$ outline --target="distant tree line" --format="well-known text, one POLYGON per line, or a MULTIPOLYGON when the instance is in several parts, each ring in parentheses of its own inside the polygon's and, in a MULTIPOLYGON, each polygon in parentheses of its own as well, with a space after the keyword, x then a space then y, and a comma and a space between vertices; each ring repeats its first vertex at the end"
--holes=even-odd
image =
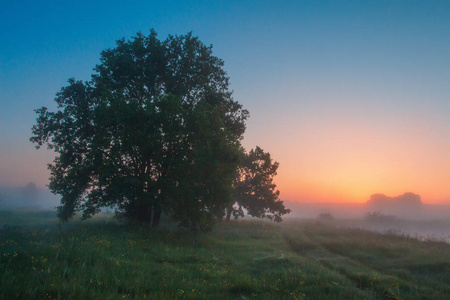
POLYGON ((366 203, 370 205, 393 206, 397 205, 398 206, 420 206, 422 205, 421 196, 410 192, 407 192, 403 194, 395 197, 390 197, 380 193, 371 195, 370 199, 366 203))
POLYGON ((168 215, 182 225, 194 230, 208 230, 218 220, 244 216, 245 212, 254 217, 263 217, 279 222, 283 214, 289 213, 280 199, 273 180, 279 164, 272 161, 270 154, 257 147, 247 153, 240 145, 249 113, 232 96, 227 75, 223 68, 223 61, 212 54, 212 46, 206 46, 190 33, 180 36, 170 36, 164 41, 159 40, 153 29, 148 36, 139 33, 129 40, 120 39, 115 48, 103 51, 90 81, 86 82, 70 79, 56 96, 57 111, 51 112, 45 107, 37 109, 37 124, 33 126, 31 140, 39 148, 45 144, 57 154, 49 168, 51 173, 49 186, 52 192, 61 196, 61 204, 58 208, 58 216, 64 222, 80 210, 86 218, 98 213, 104 207, 113 207, 126 218, 158 226, 162 212, 168 215))

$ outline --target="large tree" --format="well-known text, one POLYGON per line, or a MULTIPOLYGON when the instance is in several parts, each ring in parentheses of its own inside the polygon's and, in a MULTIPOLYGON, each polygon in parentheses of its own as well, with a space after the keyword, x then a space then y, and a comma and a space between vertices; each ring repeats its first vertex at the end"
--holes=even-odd
POLYGON ((284 205, 283 201, 278 198, 280 193, 277 189, 273 179, 277 172, 280 163, 273 161, 270 154, 257 146, 256 148, 247 153, 241 147, 241 161, 236 173, 233 185, 233 190, 235 202, 227 208, 227 214, 226 219, 229 221, 232 215, 236 218, 243 217, 246 213, 252 217, 265 218, 278 222, 282 221, 281 216, 290 212, 284 205))
POLYGON ((245 123, 248 113, 239 103, 233 100, 229 87, 229 79, 222 67, 224 62, 212 54, 212 46, 206 46, 190 33, 180 36, 170 36, 164 41, 159 40, 153 29, 147 37, 139 33, 130 40, 119 40, 116 47, 102 52, 100 62, 95 68, 90 82, 72 80, 56 95, 57 111, 51 112, 45 107, 36 110, 38 115, 37 124, 33 126, 31 141, 37 144, 37 149, 45 144, 57 154, 53 163, 48 166, 51 171, 49 188, 55 193, 61 195, 61 204, 58 208, 60 220, 67 220, 78 211, 83 211, 83 216, 88 217, 100 211, 101 207, 112 207, 132 219, 157 225, 162 211, 172 216, 181 224, 193 229, 209 227, 213 219, 233 202, 232 182, 239 159, 240 141, 245 130, 245 123))

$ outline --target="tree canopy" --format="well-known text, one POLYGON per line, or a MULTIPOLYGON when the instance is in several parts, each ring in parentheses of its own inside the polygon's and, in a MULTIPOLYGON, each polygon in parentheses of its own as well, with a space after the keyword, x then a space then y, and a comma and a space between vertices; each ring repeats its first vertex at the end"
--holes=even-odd
POLYGON ((245 129, 245 122, 249 114, 232 96, 227 75, 223 68, 223 61, 212 54, 212 46, 206 46, 190 33, 180 36, 169 36, 164 42, 158 39, 156 32, 152 30, 147 37, 140 33, 129 40, 120 39, 115 48, 103 51, 90 81, 86 82, 69 79, 68 85, 62 88, 55 98, 59 110, 51 112, 45 107, 37 109, 37 124, 33 126, 31 141, 37 144, 36 148, 46 145, 58 154, 49 166, 51 173, 49 188, 56 194, 61 194, 61 204, 58 208, 58 214, 61 220, 66 221, 78 211, 82 211, 85 218, 99 212, 102 207, 111 207, 129 218, 158 225, 161 212, 168 214, 181 224, 192 229, 208 229, 217 217, 222 217, 233 200, 233 182, 240 159, 241 142, 245 129))

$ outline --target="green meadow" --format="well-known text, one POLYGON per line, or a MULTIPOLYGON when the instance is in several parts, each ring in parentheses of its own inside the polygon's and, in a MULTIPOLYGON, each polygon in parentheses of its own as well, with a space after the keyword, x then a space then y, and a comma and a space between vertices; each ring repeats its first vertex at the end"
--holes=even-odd
POLYGON ((0 299, 450 299, 450 244, 437 240, 421 241, 411 237, 393 234, 382 234, 356 229, 341 228, 334 222, 289 220, 279 224, 248 220, 219 223, 210 233, 194 233, 165 222, 158 230, 122 223, 106 215, 83 221, 73 221, 60 225, 52 212, 13 212, 1 211, 0 216, 0 299))

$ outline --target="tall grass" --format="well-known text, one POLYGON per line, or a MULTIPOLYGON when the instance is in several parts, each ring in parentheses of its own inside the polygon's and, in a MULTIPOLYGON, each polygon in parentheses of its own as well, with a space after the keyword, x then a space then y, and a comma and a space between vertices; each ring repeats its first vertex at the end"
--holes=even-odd
POLYGON ((280 225, 256 221, 237 221, 219 224, 211 233, 197 234, 168 225, 157 230, 123 224, 111 218, 100 218, 92 220, 59 225, 52 215, 33 215, 35 226, 29 222, 26 214, 15 214, 1 212, 3 227, 0 231, 0 299, 253 299, 448 299, 450 292, 450 245, 442 242, 425 242, 403 236, 393 235, 383 235, 355 229, 342 229, 320 223, 292 221, 280 225))

